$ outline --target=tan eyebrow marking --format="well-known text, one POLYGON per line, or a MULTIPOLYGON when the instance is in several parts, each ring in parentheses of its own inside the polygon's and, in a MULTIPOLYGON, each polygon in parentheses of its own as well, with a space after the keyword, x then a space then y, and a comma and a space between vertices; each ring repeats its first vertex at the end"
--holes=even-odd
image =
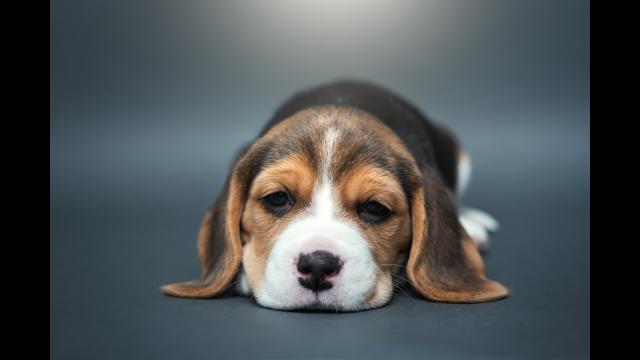
POLYGON ((317 178, 317 172, 305 157, 296 154, 286 158, 268 166, 260 172, 254 181, 251 191, 251 197, 267 196, 270 192, 274 192, 280 190, 284 190, 283 187, 300 197, 308 197, 312 190, 317 178))

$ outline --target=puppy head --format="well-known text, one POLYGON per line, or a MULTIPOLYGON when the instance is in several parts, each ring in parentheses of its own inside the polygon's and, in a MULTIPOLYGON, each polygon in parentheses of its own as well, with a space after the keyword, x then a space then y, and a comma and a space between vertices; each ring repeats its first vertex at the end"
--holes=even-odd
POLYGON ((219 199, 206 215, 200 230, 198 245, 202 274, 200 280, 164 286, 163 291, 170 295, 189 297, 211 297, 223 292, 237 275, 244 292, 253 294, 259 304, 275 309, 326 309, 348 311, 379 307, 389 302, 395 285, 405 272, 411 284, 423 295, 432 300, 454 302, 480 302, 505 297, 507 292, 503 286, 484 277, 482 261, 473 244, 459 224, 454 203, 439 177, 430 167, 422 172, 399 138, 372 115, 354 109, 330 107, 315 107, 300 112, 274 126, 248 149, 236 164, 219 199))

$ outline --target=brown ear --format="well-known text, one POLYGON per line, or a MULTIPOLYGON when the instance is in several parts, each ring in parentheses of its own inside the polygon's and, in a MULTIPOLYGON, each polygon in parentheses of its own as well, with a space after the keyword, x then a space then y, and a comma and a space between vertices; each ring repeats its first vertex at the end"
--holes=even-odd
POLYGON ((216 202, 205 214, 198 236, 198 254, 202 271, 201 277, 196 280, 171 284, 163 286, 162 290, 165 294, 174 296, 196 298, 214 297, 226 290, 240 268, 242 257, 242 249, 240 229, 240 222, 246 196, 246 183, 235 167, 232 172, 216 202))
POLYGON ((485 278, 482 260, 471 240, 459 222, 452 195, 446 190, 441 179, 432 170, 424 175, 423 187, 413 191, 411 201, 413 238, 407 268, 407 275, 414 288, 422 295, 430 300, 447 302, 470 303, 496 300, 508 296, 508 290, 497 282, 485 278))

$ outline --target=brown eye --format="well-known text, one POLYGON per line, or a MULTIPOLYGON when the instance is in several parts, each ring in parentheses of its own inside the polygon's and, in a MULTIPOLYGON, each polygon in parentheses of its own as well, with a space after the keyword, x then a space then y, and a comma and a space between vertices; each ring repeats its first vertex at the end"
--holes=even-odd
POLYGON ((266 209, 278 216, 283 215, 290 210, 293 204, 293 201, 288 193, 283 191, 280 191, 273 193, 266 196, 261 199, 266 209))
POLYGON ((358 206, 358 212, 361 218, 365 221, 371 223, 375 223, 380 222, 386 219, 390 216, 391 212, 387 207, 376 201, 368 201, 358 206))

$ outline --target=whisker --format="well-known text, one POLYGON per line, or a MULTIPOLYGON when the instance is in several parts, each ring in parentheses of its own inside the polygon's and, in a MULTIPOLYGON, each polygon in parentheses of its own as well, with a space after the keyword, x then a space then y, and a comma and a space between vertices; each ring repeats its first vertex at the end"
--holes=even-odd
POLYGON ((405 296, 409 297, 407 296, 410 296, 400 287, 394 284, 392 284, 393 287, 403 292, 405 296))
POLYGON ((382 266, 396 266, 406 268, 406 266, 398 264, 379 264, 382 266))
POLYGON ((396 274, 391 274, 391 275, 396 277, 402 279, 407 282, 411 282, 406 278, 396 274))

